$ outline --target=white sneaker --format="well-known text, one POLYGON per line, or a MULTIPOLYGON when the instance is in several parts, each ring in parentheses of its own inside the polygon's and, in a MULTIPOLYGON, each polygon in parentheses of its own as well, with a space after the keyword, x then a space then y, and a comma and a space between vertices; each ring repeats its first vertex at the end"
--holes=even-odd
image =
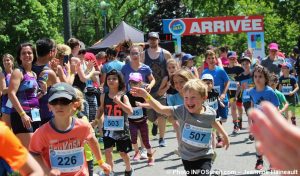
POLYGON ((140 159, 147 159, 148 158, 147 155, 147 150, 144 148, 143 147, 140 151, 140 157, 141 155, 140 159))

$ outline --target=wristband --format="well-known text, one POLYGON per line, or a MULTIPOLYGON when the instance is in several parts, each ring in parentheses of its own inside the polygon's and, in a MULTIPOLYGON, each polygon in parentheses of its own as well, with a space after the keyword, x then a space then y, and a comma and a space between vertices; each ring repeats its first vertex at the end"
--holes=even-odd
POLYGON ((149 101, 153 98, 152 97, 149 93, 145 99, 147 103, 149 101))
POLYGON ((99 166, 100 166, 105 163, 102 159, 101 159, 97 161, 99 166))
POLYGON ((22 117, 26 115, 25 111, 23 111, 19 114, 20 116, 21 117, 22 117))

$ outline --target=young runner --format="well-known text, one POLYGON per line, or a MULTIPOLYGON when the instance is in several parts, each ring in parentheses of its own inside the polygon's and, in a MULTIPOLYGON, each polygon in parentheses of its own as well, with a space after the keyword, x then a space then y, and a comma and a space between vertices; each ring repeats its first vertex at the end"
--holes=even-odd
POLYGON ((172 116, 179 121, 181 133, 181 139, 179 147, 180 156, 181 156, 184 167, 188 176, 195 175, 210 175, 209 170, 210 172, 211 166, 213 153, 212 142, 212 128, 216 128, 224 137, 224 143, 227 149, 229 145, 228 135, 220 124, 216 122, 216 113, 213 109, 208 106, 203 105, 204 102, 207 96, 207 87, 199 78, 190 80, 184 85, 183 89, 184 105, 170 106, 165 106, 160 103, 156 100, 144 89, 136 87, 132 89, 132 95, 142 97, 150 104, 150 106, 158 112, 169 116, 173 115, 172 116))
MULTIPOLYGON (((154 151, 153 151, 149 141, 149 137, 147 121, 146 109, 137 106, 139 101, 139 103, 143 103, 145 101, 141 98, 132 96, 128 91, 127 95, 131 104, 133 108, 133 115, 129 116, 128 115, 130 133, 131 137, 131 141, 135 152, 133 159, 135 161, 139 160, 141 158, 141 154, 138 147, 137 140, 138 135, 138 131, 140 131, 142 141, 147 151, 148 165, 153 166, 154 164, 154 159, 153 155, 154 151)), ((129 76, 129 83, 130 87, 143 87, 143 81, 142 76, 140 73, 134 72, 136 73, 131 73, 129 76)))
POLYGON ((129 127, 128 116, 133 115, 133 110, 128 99, 127 95, 124 95, 123 91, 125 91, 125 85, 124 80, 121 73, 114 69, 107 73, 106 77, 105 84, 108 88, 108 93, 102 94, 100 98, 100 106, 98 112, 97 119, 100 118, 100 122, 103 127, 103 139, 106 159, 107 163, 111 166, 113 171, 113 156, 112 156, 114 145, 117 149, 125 164, 125 176, 130 176, 134 173, 130 163, 130 157, 128 153, 132 150, 132 148, 129 131, 129 127))
MULTIPOLYGON (((269 72, 267 69, 260 65, 256 65, 253 71, 252 79, 254 80, 255 87, 250 90, 249 93, 251 99, 252 107, 260 109, 261 108, 260 103, 264 101, 268 101, 272 103, 275 107, 279 107, 279 102, 277 97, 275 93, 272 88, 268 86, 269 80, 270 79, 269 72)), ((256 170, 262 170, 263 168, 263 155, 257 151, 257 161, 255 167, 256 170)), ((271 167, 270 165, 270 169, 272 169, 271 167)))
POLYGON ((285 97, 289 103, 289 106, 288 111, 287 109, 285 113, 288 121, 292 120, 292 124, 296 125, 295 109, 296 103, 296 94, 299 88, 297 83, 296 78, 291 75, 290 76, 290 71, 292 68, 292 67, 289 63, 285 63, 280 65, 281 69, 283 75, 279 78, 279 89, 285 96, 285 97), (291 111, 291 116, 290 114, 291 111))
POLYGON ((84 144, 87 142, 94 154, 99 165, 107 174, 111 172, 111 167, 103 161, 98 142, 93 132, 91 125, 79 119, 72 117, 77 108, 76 93, 73 87, 66 83, 57 83, 50 88, 49 92, 49 107, 55 117, 52 119, 37 130, 34 134, 30 143, 29 150, 33 155, 35 159, 39 162, 46 173, 47 173, 51 170, 59 171, 62 176, 83 176, 88 175, 88 171, 84 151, 84 144))

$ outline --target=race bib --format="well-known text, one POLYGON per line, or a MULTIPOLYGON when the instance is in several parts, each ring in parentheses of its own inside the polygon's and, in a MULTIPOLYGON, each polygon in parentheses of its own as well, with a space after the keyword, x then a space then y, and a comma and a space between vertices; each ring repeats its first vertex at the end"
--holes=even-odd
POLYGON ((117 131, 124 130, 124 116, 105 116, 104 121, 104 130, 117 131))
POLYGON ((127 118, 134 119, 138 119, 143 117, 144 116, 143 113, 143 109, 140 107, 133 107, 133 115, 132 115, 127 118))
POLYGON ((76 172, 80 170, 83 167, 84 163, 84 148, 82 147, 80 148, 65 150, 50 150, 49 152, 51 168, 60 170, 63 173, 72 172, 76 172))
POLYGON ((216 100, 214 101, 208 102, 208 105, 215 110, 219 109, 218 108, 218 101, 216 100))
POLYGON ((10 100, 11 99, 8 99, 5 105, 7 108, 12 108, 12 104, 10 100))
POLYGON ((34 122, 38 121, 42 121, 41 120, 39 109, 35 108, 32 108, 31 111, 31 115, 32 119, 34 122))
POLYGON ((195 126, 185 123, 182 133, 182 141, 190 145, 197 147, 205 148, 209 148, 209 147, 211 144, 212 129, 203 128, 195 126))
POLYGON ((251 99, 250 98, 250 97, 249 93, 250 89, 245 89, 243 92, 243 97, 241 97, 245 100, 251 99))
POLYGON ((285 95, 289 95, 289 94, 293 89, 293 87, 291 86, 282 86, 282 88, 281 92, 285 95))
POLYGON ((214 86, 214 90, 215 88, 220 95, 221 89, 220 91, 220 86, 214 86))
POLYGON ((232 81, 230 81, 229 88, 229 90, 237 90, 238 84, 238 82, 232 81))

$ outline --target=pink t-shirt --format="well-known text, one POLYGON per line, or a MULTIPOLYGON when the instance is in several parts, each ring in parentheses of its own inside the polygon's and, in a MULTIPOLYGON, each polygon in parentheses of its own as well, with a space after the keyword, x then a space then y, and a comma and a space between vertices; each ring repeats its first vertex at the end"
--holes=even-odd
POLYGON ((29 150, 32 153, 41 155, 44 161, 49 168, 61 170, 62 176, 83 176, 88 175, 88 171, 84 151, 84 144, 86 140, 92 138, 92 128, 89 123, 85 122, 80 119, 73 118, 71 128, 66 131, 60 131, 55 128, 52 121, 50 121, 35 131, 32 138, 30 143, 29 150))

